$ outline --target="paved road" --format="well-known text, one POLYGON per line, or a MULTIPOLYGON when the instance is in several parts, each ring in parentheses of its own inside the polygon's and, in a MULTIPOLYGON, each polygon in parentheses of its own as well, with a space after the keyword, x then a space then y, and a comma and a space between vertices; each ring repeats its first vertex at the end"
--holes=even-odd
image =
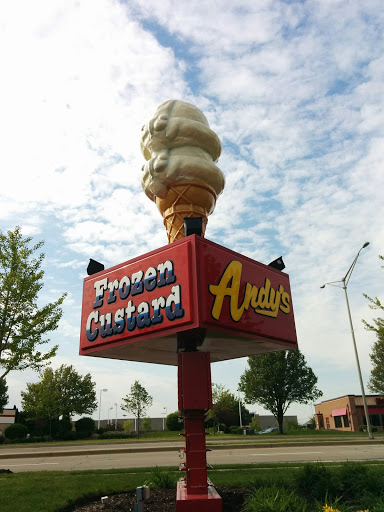
MULTIPOLYGON (((213 465, 222 464, 229 464, 275 462, 333 461, 360 460, 384 460, 384 445, 371 445, 367 443, 362 445, 334 446, 313 445, 309 446, 252 447, 239 449, 232 446, 211 451, 207 456, 208 462, 213 465)), ((158 465, 167 466, 176 466, 184 459, 180 459, 177 449, 166 451, 146 451, 130 453, 102 453, 89 455, 85 453, 77 455, 64 456, 56 455, 51 456, 42 454, 36 457, 16 458, 6 458, 6 453, 1 450, 0 468, 9 469, 14 472, 54 470, 81 470, 135 467, 142 467, 158 465)))

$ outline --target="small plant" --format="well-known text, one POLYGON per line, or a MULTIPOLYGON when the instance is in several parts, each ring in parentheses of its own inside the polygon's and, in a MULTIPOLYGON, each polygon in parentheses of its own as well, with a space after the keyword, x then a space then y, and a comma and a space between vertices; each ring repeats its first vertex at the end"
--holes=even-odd
POLYGON ((243 428, 242 428, 238 426, 230 426, 228 430, 229 430, 229 433, 236 435, 243 434, 243 428))
POLYGON ((152 430, 152 426, 151 419, 147 417, 143 419, 141 427, 143 432, 148 432, 152 430))
POLYGON ((323 512, 346 512, 350 511, 351 512, 355 512, 354 509, 349 509, 344 508, 341 510, 339 509, 341 497, 336 498, 330 505, 328 505, 329 501, 327 497, 325 497, 325 500, 326 504, 322 506, 320 502, 316 502, 317 507, 316 510, 323 512))
MULTIPOLYGON (((338 509, 336 509, 331 506, 330 506, 326 504, 322 509, 322 512, 342 512, 338 509)), ((363 510, 359 510, 356 512, 369 512, 369 510, 367 509, 363 510)))
POLYGON ((348 462, 341 466, 339 473, 339 477, 343 493, 349 499, 355 499, 360 497, 365 490, 370 490, 372 487, 372 483, 375 485, 370 476, 367 466, 357 462, 348 462))
POLYGON ((292 431, 299 430, 299 428, 300 428, 298 423, 297 420, 288 420, 284 422, 284 426, 287 431, 292 431))
POLYGON ((247 497, 243 508, 243 512, 308 512, 308 507, 306 501, 294 492, 282 487, 275 485, 262 487, 252 492, 252 494, 247 497))
POLYGON ((312 498, 323 501, 327 498, 331 499, 335 497, 337 489, 337 484, 331 472, 327 467, 320 463, 316 464, 305 464, 299 471, 295 479, 297 488, 305 497, 312 498))
POLYGON ((251 422, 249 424, 249 428, 255 431, 260 431, 261 429, 260 422, 258 417, 253 417, 251 422))
POLYGON ((133 431, 133 427, 134 423, 133 420, 125 420, 123 423, 123 431, 128 434, 132 432, 133 431))
POLYGON ((175 483, 174 479, 169 471, 166 470, 157 466, 151 471, 151 481, 155 487, 163 489, 169 489, 174 487, 175 483))

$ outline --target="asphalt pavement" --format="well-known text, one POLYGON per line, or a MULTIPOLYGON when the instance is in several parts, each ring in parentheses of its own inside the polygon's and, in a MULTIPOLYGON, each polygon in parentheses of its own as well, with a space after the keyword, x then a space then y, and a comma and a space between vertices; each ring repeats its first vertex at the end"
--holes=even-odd
MULTIPOLYGON (((30 444, 16 444, 0 446, 0 459, 28 458, 41 457, 57 457, 87 455, 85 456, 97 455, 131 453, 166 452, 173 450, 184 450, 184 439, 176 440, 136 441, 113 443, 98 442, 92 443, 40 444, 36 445, 30 444)), ((343 438, 339 436, 315 437, 290 438, 289 440, 281 439, 276 436, 268 436, 268 439, 260 436, 244 436, 244 439, 237 438, 218 438, 210 437, 207 441, 207 446, 219 450, 227 450, 230 444, 234 449, 263 449, 281 447, 325 446, 370 445, 384 445, 384 436, 372 440, 368 438, 356 437, 343 438)))

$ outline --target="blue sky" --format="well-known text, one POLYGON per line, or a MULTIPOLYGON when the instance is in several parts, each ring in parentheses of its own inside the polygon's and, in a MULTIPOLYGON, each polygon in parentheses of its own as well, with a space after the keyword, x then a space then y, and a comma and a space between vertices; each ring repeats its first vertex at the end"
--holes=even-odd
MULTIPOLYGON (((383 274, 378 256, 384 253, 383 161, 384 153, 384 11, 382 1, 322 0, 307 2, 269 0, 232 2, 155 0, 118 2, 114 0, 82 1, 39 1, 2 4, 0 30, 2 73, 0 104, 1 153, 0 226, 2 231, 21 225, 23 233, 45 241, 45 285, 41 298, 42 303, 68 291, 60 327, 50 338, 61 347, 52 365, 72 364, 82 373, 91 372, 98 389, 109 388, 103 397, 103 415, 126 395, 135 379, 139 379, 155 399, 150 415, 157 416, 177 409, 176 368, 78 356, 82 283, 90 257, 111 266, 167 244, 166 235, 159 212, 141 190, 140 178, 143 161, 139 144, 141 126, 151 118, 158 105, 169 98, 191 102, 203 110, 224 148, 218 164, 226 176, 226 186, 209 221, 205 237, 266 264, 282 254, 291 280, 299 345, 319 380, 325 399, 360 392, 343 291, 333 288, 320 289, 322 283, 342 278, 365 240, 371 244, 362 252, 349 285, 350 301, 365 384, 370 372, 369 353, 375 337, 364 329, 360 319, 374 316, 362 294, 383 298, 383 274)), ((246 358, 212 365, 212 379, 235 392, 246 358)), ((20 391, 40 377, 32 372, 9 374, 10 406, 20 406, 20 391)), ((310 406, 293 406, 290 411, 304 421, 313 412, 310 406)), ((258 405, 249 409, 263 413, 258 405)))

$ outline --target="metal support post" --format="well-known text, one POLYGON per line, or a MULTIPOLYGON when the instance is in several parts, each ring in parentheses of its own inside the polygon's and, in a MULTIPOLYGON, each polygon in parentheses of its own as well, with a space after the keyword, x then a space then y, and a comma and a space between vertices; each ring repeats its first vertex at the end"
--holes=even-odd
POLYGON ((185 477, 178 482, 177 491, 176 508, 177 512, 195 512, 198 506, 199 512, 222 512, 222 502, 221 498, 207 477, 205 417, 206 412, 212 408, 212 395, 210 365, 210 354, 206 352, 198 352, 195 346, 188 337, 188 342, 179 339, 179 349, 182 348, 178 355, 178 396, 180 414, 184 417, 185 457, 185 462, 180 465, 180 469, 185 471, 185 477))

